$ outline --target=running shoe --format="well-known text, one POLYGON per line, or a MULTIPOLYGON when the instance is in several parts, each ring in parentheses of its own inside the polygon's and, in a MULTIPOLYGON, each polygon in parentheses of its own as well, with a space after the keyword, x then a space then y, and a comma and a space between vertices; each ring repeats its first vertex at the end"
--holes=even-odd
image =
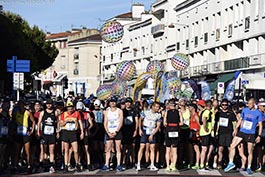
POLYGON ((108 166, 106 165, 104 165, 101 170, 104 171, 109 171, 110 170, 108 166))
POLYGON ((120 164, 118 167, 117 165, 116 171, 120 172, 123 171, 123 168, 120 164))
POLYGON ((140 164, 137 164, 136 167, 136 171, 141 171, 141 167, 140 164))
POLYGON ((165 170, 166 172, 170 172, 171 170, 170 166, 169 168, 168 166, 165 170))
POLYGON ((150 167, 150 171, 158 171, 158 169, 155 165, 151 165, 150 167))
POLYGON ((53 166, 51 166, 49 170, 49 173, 55 173, 55 170, 53 166))
POLYGON ((191 169, 196 170, 200 169, 199 165, 197 163, 196 165, 191 167, 191 169))
POLYGON ((233 163, 228 163, 227 167, 224 169, 224 172, 228 172, 235 168, 235 164, 232 162, 233 163))
POLYGON ((247 168, 246 171, 248 175, 249 175, 253 174, 253 170, 252 172, 251 168, 247 168))
POLYGON ((262 171, 262 167, 259 165, 258 165, 256 170, 254 171, 257 172, 261 172, 262 171))

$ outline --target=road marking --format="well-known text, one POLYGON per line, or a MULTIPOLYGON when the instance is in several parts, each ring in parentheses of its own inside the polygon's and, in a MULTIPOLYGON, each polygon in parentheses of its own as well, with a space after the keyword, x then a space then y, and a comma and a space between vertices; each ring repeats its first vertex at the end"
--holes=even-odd
POLYGON ((218 176, 222 176, 222 174, 217 170, 212 170, 206 171, 196 170, 199 175, 211 175, 218 176))
POLYGON ((173 172, 168 172, 164 169, 161 169, 156 173, 161 174, 168 174, 172 175, 170 174, 174 175, 173 174, 177 175, 181 173, 179 171, 173 172))
POLYGON ((98 169, 93 171, 88 171, 76 172, 73 174, 78 175, 83 175, 81 174, 85 175, 88 174, 86 175, 96 174, 101 170, 98 169))
POLYGON ((248 175, 246 171, 240 171, 240 172, 243 176, 250 177, 248 176, 259 177, 265 177, 265 175, 259 172, 257 173, 254 172, 253 174, 249 175, 248 175))
POLYGON ((129 175, 138 174, 138 170, 137 172, 136 169, 127 169, 129 170, 125 170, 120 172, 116 172, 117 175, 122 174, 128 174, 129 175))

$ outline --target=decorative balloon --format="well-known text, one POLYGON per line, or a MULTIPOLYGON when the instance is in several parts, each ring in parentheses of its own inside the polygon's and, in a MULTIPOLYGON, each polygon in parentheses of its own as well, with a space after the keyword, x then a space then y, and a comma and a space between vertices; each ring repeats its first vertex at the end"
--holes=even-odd
POLYGON ((99 86, 96 92, 97 94, 98 99, 102 100, 106 100, 111 97, 112 93, 112 85, 108 84, 104 84, 104 85, 99 86))
POLYGON ((108 43, 114 43, 120 41, 123 36, 124 32, 123 26, 118 22, 116 21, 109 21, 104 24, 103 25, 100 30, 100 35, 101 33, 102 40, 108 43))
POLYGON ((132 79, 136 74, 136 68, 134 64, 132 62, 128 61, 124 61, 120 63, 119 63, 116 70, 117 75, 117 79, 118 78, 122 80, 128 81, 132 79))
POLYGON ((188 67, 190 63, 189 59, 187 55, 182 53, 178 53, 174 55, 171 59, 171 63, 173 67, 177 70, 184 70, 188 67))
POLYGON ((112 93, 113 95, 117 95, 124 96, 125 95, 127 86, 126 83, 119 80, 115 80, 111 85, 112 89, 112 93))
POLYGON ((157 77, 161 77, 163 73, 160 71, 164 71, 164 67, 162 63, 159 61, 156 60, 152 61, 147 65, 146 72, 148 72, 152 74, 152 77, 153 79, 157 77), (157 76, 158 73, 161 73, 161 75, 157 76))

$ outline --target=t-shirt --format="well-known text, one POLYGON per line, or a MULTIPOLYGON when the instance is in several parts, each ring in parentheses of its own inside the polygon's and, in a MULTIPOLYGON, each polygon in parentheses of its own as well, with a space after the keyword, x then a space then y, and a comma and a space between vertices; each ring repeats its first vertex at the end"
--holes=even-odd
POLYGON ((262 124, 263 124, 262 128, 263 126, 262 131, 262 135, 260 136, 265 137, 265 113, 260 112, 262 113, 262 124))
POLYGON ((233 122, 235 122, 237 120, 235 114, 233 112, 229 111, 223 112, 225 111, 220 110, 219 110, 217 115, 216 113, 216 119, 215 117, 216 122, 219 122, 219 132, 217 133, 222 134, 231 134, 233 131, 233 122))
POLYGON ((65 112, 61 115, 60 120, 64 121, 69 120, 69 122, 67 122, 63 129, 70 131, 73 131, 78 129, 78 121, 81 120, 81 116, 79 112, 77 111, 75 111, 71 114, 67 112, 65 112))
POLYGON ((131 128, 135 129, 135 117, 138 117, 137 112, 132 109, 131 110, 123 109, 123 113, 124 121, 123 120, 124 127, 131 128))
POLYGON ((201 126, 200 124, 200 136, 205 136, 211 134, 212 126, 212 120, 209 120, 213 117, 210 116, 210 112, 209 110, 205 110, 204 112, 203 110, 202 117, 202 122, 205 117, 207 121, 206 124, 207 129, 208 127, 208 132, 205 131, 202 124, 201 126))
POLYGON ((240 131, 247 134, 255 134, 256 127, 259 122, 262 122, 262 113, 258 110, 251 110, 248 108, 244 108, 242 111, 241 116, 243 120, 241 126, 240 131))
POLYGON ((146 135, 151 135, 154 130, 155 130, 157 122, 162 122, 161 114, 157 113, 154 113, 150 110, 146 111, 144 111, 141 113, 141 117, 145 120, 143 121, 144 129, 145 131, 146 129, 146 135))

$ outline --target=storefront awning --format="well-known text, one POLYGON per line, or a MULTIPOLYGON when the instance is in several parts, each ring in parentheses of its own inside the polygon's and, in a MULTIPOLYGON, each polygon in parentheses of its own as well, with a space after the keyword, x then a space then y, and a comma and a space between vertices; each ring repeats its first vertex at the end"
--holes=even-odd
POLYGON ((234 77, 234 73, 225 73, 227 74, 223 74, 221 77, 216 80, 211 84, 210 85, 210 89, 213 94, 217 88, 218 81, 219 82, 224 82, 224 83, 230 80, 234 77))

